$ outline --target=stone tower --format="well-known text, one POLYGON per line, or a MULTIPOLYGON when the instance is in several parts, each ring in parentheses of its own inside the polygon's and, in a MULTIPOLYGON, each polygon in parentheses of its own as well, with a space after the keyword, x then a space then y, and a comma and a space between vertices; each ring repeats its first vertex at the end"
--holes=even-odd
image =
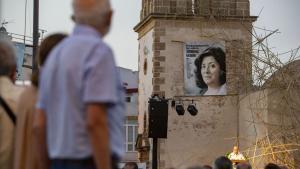
POLYGON ((168 139, 159 139, 158 154, 159 168, 185 168, 192 165, 199 164, 211 164, 216 157, 223 155, 231 150, 234 144, 237 144, 238 126, 239 96, 251 86, 251 46, 252 38, 251 36, 252 24, 257 18, 250 15, 250 7, 249 0, 143 0, 140 21, 134 29, 139 35, 139 100, 138 105, 139 113, 139 132, 147 136, 147 124, 143 123, 144 116, 148 117, 148 100, 151 95, 156 94, 176 100, 176 103, 182 104, 186 108, 188 104, 192 101, 196 106, 199 111, 196 116, 192 116, 186 111, 185 116, 178 116, 173 107, 169 106, 168 135, 168 139), (189 63, 186 59, 187 44, 195 44, 207 46, 217 44, 221 45, 226 54, 226 77, 227 91, 226 95, 208 96, 191 95, 186 92, 187 85, 186 78, 187 64, 193 65, 194 61, 189 63))

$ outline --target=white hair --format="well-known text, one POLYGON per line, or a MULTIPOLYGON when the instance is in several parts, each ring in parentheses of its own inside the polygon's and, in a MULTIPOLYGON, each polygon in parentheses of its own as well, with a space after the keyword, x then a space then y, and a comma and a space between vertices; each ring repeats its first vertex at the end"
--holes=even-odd
POLYGON ((105 15, 107 15, 111 10, 111 8, 109 0, 73 0, 73 9, 75 22, 81 24, 93 26, 106 26, 105 23, 105 15))

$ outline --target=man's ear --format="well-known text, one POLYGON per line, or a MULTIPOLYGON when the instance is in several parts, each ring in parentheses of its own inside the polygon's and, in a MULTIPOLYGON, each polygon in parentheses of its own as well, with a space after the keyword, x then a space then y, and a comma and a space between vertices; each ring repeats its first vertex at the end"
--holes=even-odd
POLYGON ((17 81, 16 80, 17 72, 17 70, 15 66, 14 68, 11 72, 9 76, 9 77, 12 81, 13 82, 17 81))
POLYGON ((71 15, 71 19, 74 23, 75 21, 75 16, 73 15, 71 15))
POLYGON ((105 23, 107 26, 111 26, 112 19, 113 13, 113 12, 114 11, 110 10, 107 15, 106 18, 106 23, 105 23))

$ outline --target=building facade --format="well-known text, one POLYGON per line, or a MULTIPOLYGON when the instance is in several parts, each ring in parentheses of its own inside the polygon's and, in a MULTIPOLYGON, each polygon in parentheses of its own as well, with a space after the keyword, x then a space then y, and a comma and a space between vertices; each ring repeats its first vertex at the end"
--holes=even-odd
MULTIPOLYGON (((158 168, 185 168, 196 165, 211 164, 218 157, 229 153, 234 145, 237 145, 254 168, 262 168, 266 163, 271 162, 282 164, 294 169, 299 168, 299 118, 300 114, 299 105, 299 79, 297 73, 299 62, 286 65, 277 62, 270 50, 265 48, 264 53, 269 55, 265 58, 253 55, 252 46, 252 23, 258 18, 250 15, 250 0, 142 0, 141 20, 134 29, 139 34, 139 81, 138 90, 139 134, 141 135, 138 139, 139 160, 148 163, 147 167, 151 168, 153 148, 152 139, 148 139, 149 123, 148 99, 155 94, 170 99, 168 111, 168 118, 167 139, 158 139, 158 168), (225 54, 225 67, 219 72, 220 78, 225 76, 224 92, 210 95, 201 93, 202 89, 198 82, 200 75, 205 78, 201 68, 200 74, 198 69, 206 66, 205 56, 211 48, 221 48, 225 54), (186 110, 189 105, 194 105, 199 112, 194 116, 186 110), (257 78, 267 79, 262 86, 257 86, 253 80, 257 78), (254 68, 261 66, 266 68, 254 73, 254 68), (265 74, 271 70, 272 77, 265 74), (183 109, 177 109, 176 105, 181 105, 183 109), (185 111, 184 116, 177 113, 185 111), (253 64, 257 59, 260 64, 253 64), (203 64, 197 65, 198 61, 203 64)), ((220 68, 222 64, 218 61, 220 68)))
MULTIPOLYGON (((237 142, 238 132, 239 95, 251 87, 251 36, 252 24, 257 18, 250 15, 249 0, 142 0, 141 22, 134 28, 139 35, 139 88, 138 104, 139 120, 139 132, 146 138, 148 130, 147 120, 149 116, 148 107, 148 100, 154 93, 174 100, 176 104, 182 104, 185 110, 189 104, 194 104, 199 111, 195 117, 186 112, 184 116, 178 116, 174 107, 169 106, 168 125, 168 139, 159 139, 158 148, 158 168, 184 168, 198 164, 211 164, 216 157, 227 154, 237 142), (188 81, 188 78, 195 79, 194 69, 195 69, 193 57, 197 57, 204 46, 208 48, 217 44, 222 47, 226 55, 226 94, 214 96, 200 96, 195 89, 195 82, 188 81), (194 55, 192 49, 197 49, 194 55)), ((141 151, 140 156, 149 157, 147 161, 151 163, 150 149, 148 153, 141 151)))
POLYGON ((137 135, 137 114, 138 116, 137 107, 137 93, 138 95, 137 86, 137 72, 127 69, 119 67, 120 74, 123 85, 126 90, 126 114, 125 112, 126 117, 124 125, 124 134, 126 139, 124 144, 125 146, 126 154, 124 159, 125 163, 127 161, 133 161, 137 162, 137 156, 135 148, 135 142, 137 135))
POLYGON ((138 135, 138 113, 137 109, 138 99, 138 73, 137 71, 133 71, 125 68, 119 67, 120 76, 124 87, 126 91, 126 98, 125 96, 126 104, 126 110, 125 114, 124 131, 125 140, 124 144, 125 150, 125 155, 120 164, 120 169, 121 167, 122 169, 126 162, 135 162, 137 163, 139 168, 141 169, 145 169, 145 163, 140 163, 138 159, 138 155, 136 147, 136 142, 138 135))

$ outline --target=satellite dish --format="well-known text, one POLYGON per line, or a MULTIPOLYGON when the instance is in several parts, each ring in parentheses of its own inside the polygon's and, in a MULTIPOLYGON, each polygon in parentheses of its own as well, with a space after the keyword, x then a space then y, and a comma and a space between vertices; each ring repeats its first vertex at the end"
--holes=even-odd
POLYGON ((6 31, 5 25, 10 24, 8 23, 12 23, 12 21, 8 21, 10 22, 3 20, 1 23, 0 31, 1 33, 5 33, 8 34, 7 29, 6 31))
POLYGON ((7 32, 6 28, 2 26, 1 28, 0 26, 0 32, 2 32, 6 33, 7 32))

